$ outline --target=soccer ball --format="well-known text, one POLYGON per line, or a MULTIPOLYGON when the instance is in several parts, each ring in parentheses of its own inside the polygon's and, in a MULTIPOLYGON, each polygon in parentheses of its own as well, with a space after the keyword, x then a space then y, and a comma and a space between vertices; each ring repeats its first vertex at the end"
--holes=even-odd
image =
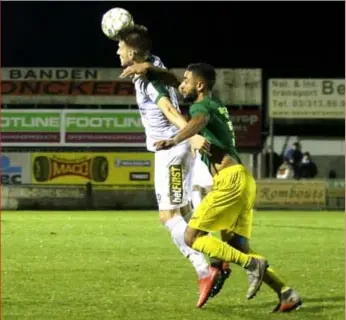
POLYGON ((112 8, 103 15, 101 25, 103 33, 109 38, 113 40, 116 40, 118 34, 121 29, 134 25, 134 21, 132 15, 126 10, 122 8, 112 8))

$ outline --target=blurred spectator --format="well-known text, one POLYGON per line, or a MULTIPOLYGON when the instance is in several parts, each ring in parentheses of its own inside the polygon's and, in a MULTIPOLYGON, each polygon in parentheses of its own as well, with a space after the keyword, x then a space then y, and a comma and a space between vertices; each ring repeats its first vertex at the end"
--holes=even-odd
POLYGON ((317 167, 315 163, 313 161, 309 152, 305 152, 303 155, 303 157, 301 163, 299 164, 298 171, 298 176, 299 178, 308 179, 314 178, 317 174, 317 167))
POLYGON ((295 178, 299 178, 299 172, 298 174, 299 168, 299 166, 303 158, 303 155, 301 151, 301 146, 299 142, 296 142, 292 144, 291 148, 289 148, 285 151, 284 156, 284 160, 288 162, 288 163, 292 165, 294 172, 294 176, 295 178))
POLYGON ((336 179, 337 177, 336 171, 334 170, 330 170, 328 175, 328 179, 336 179))
POLYGON ((279 179, 293 179, 294 175, 294 171, 292 165, 286 161, 284 161, 282 165, 281 165, 277 171, 276 178, 279 179))
POLYGON ((265 149, 265 154, 264 152, 265 158, 264 178, 275 178, 276 176, 276 174, 282 162, 282 159, 274 150, 273 155, 273 162, 272 171, 270 174, 270 153, 272 152, 272 148, 270 147, 269 147, 265 149))

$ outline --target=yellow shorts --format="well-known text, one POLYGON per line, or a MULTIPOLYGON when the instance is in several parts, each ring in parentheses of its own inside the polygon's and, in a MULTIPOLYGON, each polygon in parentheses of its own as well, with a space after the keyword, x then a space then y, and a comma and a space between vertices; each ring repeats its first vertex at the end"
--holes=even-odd
POLYGON ((233 232, 246 238, 250 239, 252 229, 253 211, 256 195, 256 183, 254 179, 244 166, 240 165, 235 165, 222 170, 214 176, 214 182, 212 191, 208 193, 196 210, 191 218, 189 225, 192 228, 208 232, 222 231, 233 232))

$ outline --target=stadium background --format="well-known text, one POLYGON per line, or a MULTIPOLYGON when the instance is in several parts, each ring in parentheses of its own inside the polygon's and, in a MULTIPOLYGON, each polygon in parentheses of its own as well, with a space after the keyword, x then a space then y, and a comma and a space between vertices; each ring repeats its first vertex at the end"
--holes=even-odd
MULTIPOLYGON (((239 150, 246 166, 253 172, 258 182, 257 210, 274 210, 274 216, 266 211, 258 218, 261 223, 275 218, 278 225, 293 224, 300 238, 304 227, 331 224, 333 230, 321 230, 323 240, 329 232, 339 235, 335 243, 341 243, 339 214, 330 211, 328 217, 319 210, 344 210, 345 187, 344 142, 344 38, 344 7, 339 3, 314 3, 313 18, 311 4, 278 3, 252 4, 251 10, 246 3, 186 3, 128 2, 121 5, 133 14, 136 22, 147 26, 153 38, 154 48, 153 52, 161 57, 166 65, 181 74, 188 63, 199 61, 208 62, 217 68, 218 76, 216 91, 229 109, 235 127, 239 150), (309 151, 318 167, 318 176, 309 180, 280 180, 268 176, 268 165, 265 160, 267 148, 271 146, 279 156, 295 141, 301 141, 304 151, 309 151), (311 90, 312 94, 307 98, 294 98, 298 90, 311 90), (292 92, 283 98, 274 93, 284 89, 292 92), (327 179, 331 169, 337 172, 337 179, 327 179), (326 83, 334 89, 323 92, 323 87, 326 83), (171 17, 176 21, 172 28, 171 17), (299 210, 309 210, 311 215, 299 210)), ((99 21, 103 13, 119 3, 106 2, 100 3, 20 3, 22 10, 17 11, 17 3, 3 2, 1 13, 2 22, 1 143, 1 210, 41 210, 42 214, 57 210, 58 220, 84 218, 86 213, 67 210, 91 210, 90 215, 96 214, 113 223, 116 216, 120 219, 139 219, 135 213, 127 213, 120 210, 157 210, 153 189, 153 155, 145 151, 143 130, 138 114, 131 82, 119 79, 120 70, 115 45, 102 34, 99 21), (112 210, 112 216, 98 210, 112 210)), ((24 221, 35 230, 34 217, 18 211, 4 211, 3 216, 4 222, 24 221)), ((145 211, 142 215, 151 221, 152 214, 145 211)), ((30 235, 33 243, 41 236, 34 234, 30 235)), ((4 241, 4 254, 10 250, 4 241)), ((273 241, 279 241, 280 234, 275 234, 273 241)), ((12 245, 21 242, 12 238, 12 245)), ((187 112, 187 106, 182 105, 183 112, 187 112)))

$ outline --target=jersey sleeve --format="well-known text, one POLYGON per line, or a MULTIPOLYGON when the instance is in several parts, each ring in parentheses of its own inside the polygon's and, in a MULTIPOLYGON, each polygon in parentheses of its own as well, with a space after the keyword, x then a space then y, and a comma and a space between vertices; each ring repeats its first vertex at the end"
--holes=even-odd
POLYGON ((157 81, 149 81, 146 87, 146 92, 148 96, 155 104, 163 97, 168 97, 169 99, 169 95, 168 91, 165 86, 160 83, 157 81))
POLYGON ((194 104, 190 107, 189 112, 191 117, 202 114, 202 115, 209 116, 210 114, 209 110, 208 109, 205 105, 200 103, 195 103, 197 104, 194 104))

